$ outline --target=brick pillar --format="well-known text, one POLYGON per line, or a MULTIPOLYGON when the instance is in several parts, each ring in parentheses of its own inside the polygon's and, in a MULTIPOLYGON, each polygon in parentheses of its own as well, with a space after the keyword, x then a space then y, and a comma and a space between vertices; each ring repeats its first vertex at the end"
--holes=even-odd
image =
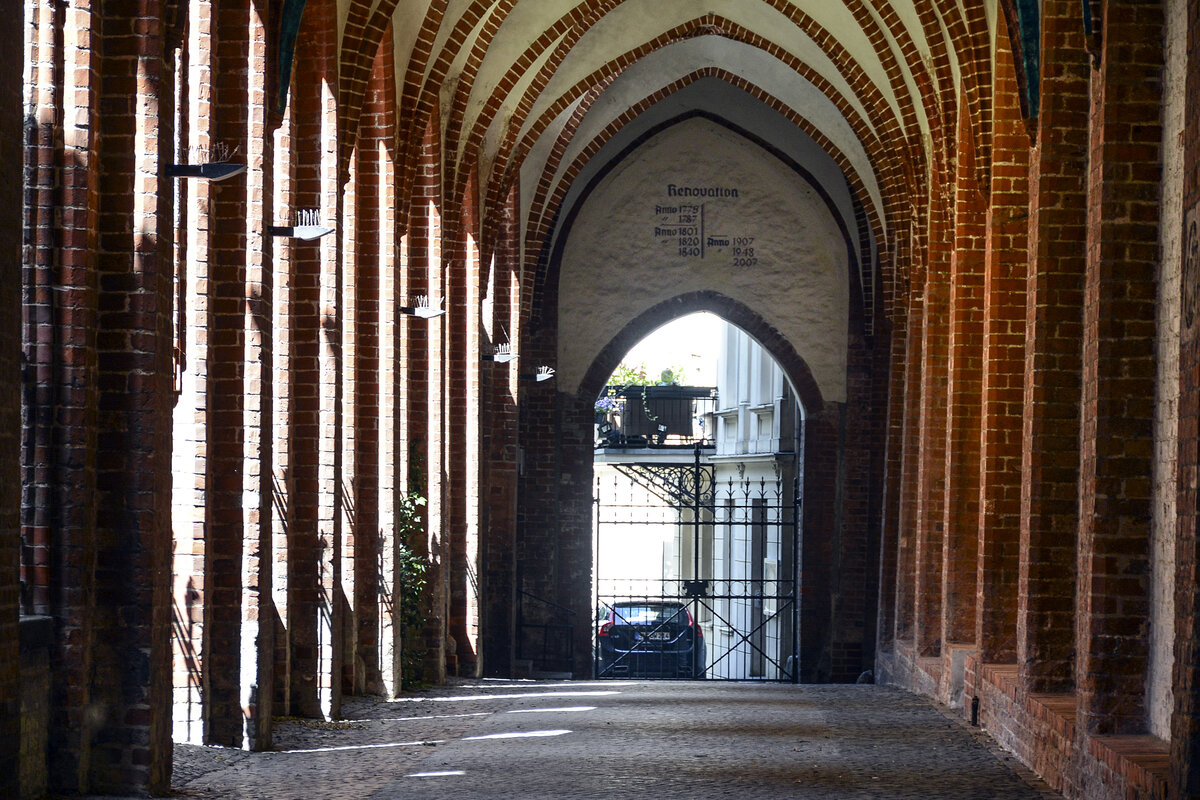
POLYGON ((900 482, 904 428, 903 409, 907 322, 903 317, 895 321, 886 339, 887 345, 886 353, 875 360, 877 364, 885 363, 888 368, 886 390, 883 398, 886 405, 885 437, 886 441, 886 458, 884 465, 879 584, 878 647, 881 652, 892 652, 897 626, 897 586, 899 579, 897 572, 900 547, 900 482))
MULTIPOLYGON (((270 509, 243 499, 263 496, 265 478, 270 475, 269 452, 264 453, 262 405, 265 397, 269 403, 270 373, 262 362, 270 356, 271 342, 266 327, 270 301, 261 244, 263 197, 263 170, 251 169, 212 187, 208 216, 207 347, 194 355, 206 366, 205 548, 204 601, 205 617, 204 658, 206 742, 228 746, 251 745, 260 738, 256 729, 265 722, 256 714, 257 698, 249 697, 249 688, 259 683, 257 649, 266 643, 258 636, 261 579, 269 580, 271 559, 265 559, 266 575, 262 574, 261 522, 270 509)), ((235 149, 249 163, 260 162, 263 154, 261 105, 251 100, 262 88, 254 84, 265 56, 257 50, 251 3, 225 3, 215 12, 212 45, 214 84, 210 137, 213 143, 235 149)))
POLYGON ((573 624, 574 678, 588 677, 593 667, 591 644, 593 553, 593 510, 592 463, 594 456, 594 397, 568 397, 560 392, 558 438, 560 443, 558 471, 559 541, 556 548, 556 586, 552 601, 573 610, 574 614, 561 620, 573 624))
MULTIPOLYGON (((340 693, 340 680, 334 680, 332 636, 334 608, 333 593, 335 503, 336 483, 332 473, 335 451, 336 344, 340 342, 340 323, 336 315, 337 285, 327 280, 330 264, 336 262, 336 237, 329 236, 315 242, 291 244, 290 255, 291 284, 289 315, 292 352, 288 374, 291 409, 287 452, 290 463, 287 577, 287 614, 290 708, 293 715, 320 717, 331 711, 335 687, 340 693)), ((334 72, 334 47, 329 33, 332 17, 328 2, 309 4, 297 42, 292 105, 291 156, 294 166, 292 209, 320 209, 323 218, 335 218, 337 196, 329 196, 337 181, 326 174, 330 159, 336 164, 332 114, 327 80, 334 72)))
POLYGON ((941 651, 945 492, 946 488, 947 410, 950 322, 950 246, 953 233, 953 221, 947 198, 939 194, 949 172, 943 160, 935 167, 934 194, 930 199, 927 265, 922 293, 924 299, 919 388, 920 406, 918 421, 919 444, 914 537, 914 652, 917 657, 936 656, 941 651))
MULTIPOLYGON (((480 432, 485 450, 480 516, 483 533, 483 576, 484 590, 482 658, 484 675, 492 676, 511 676, 516 643, 516 555, 515 551, 518 469, 518 416, 516 402, 518 384, 512 371, 501 376, 484 370, 483 382, 484 423, 480 432)), ((518 354, 524 350, 524 338, 519 336, 520 214, 518 187, 514 185, 506 199, 493 250, 491 289, 492 293, 492 318, 488 325, 493 332, 503 325, 516 338, 518 354)), ((553 380, 545 384, 527 384, 527 390, 553 393, 553 380)))
POLYGON ((1068 691, 1073 684, 1074 607, 1065 601, 1075 595, 1075 542, 1078 523, 1079 407, 1083 285, 1085 269, 1086 198, 1084 177, 1086 158, 1089 65, 1076 5, 1072 0, 1048 0, 1043 4, 1040 109, 1030 167, 1029 273, 1027 283, 1027 325, 1024 440, 1022 465, 1021 555, 1019 581, 1018 663, 1025 687, 1034 692, 1068 691))
POLYGON ((18 618, 20 610, 20 566, 21 406, 21 309, 22 265, 21 239, 23 114, 22 109, 22 57, 25 49, 15 46, 25 38, 23 6, 0 17, 0 38, 12 44, 0 58, 0 193, 0 334, 0 795, 16 797, 19 791, 20 709, 18 618))
POLYGON ((1087 259, 1084 301, 1083 356, 1076 680, 1080 728, 1091 733, 1132 733, 1145 728, 1146 621, 1149 614, 1147 572, 1149 560, 1153 435, 1155 304, 1161 135, 1160 121, 1163 17, 1160 5, 1114 0, 1104 5, 1101 61, 1092 78, 1087 215, 1087 259))
POLYGON ((381 471, 390 466, 381 459, 381 377, 386 371, 381 349, 381 328, 383 274, 390 264, 388 212, 391 202, 387 180, 391 168, 386 146, 394 141, 394 86, 391 80, 392 36, 385 35, 372 69, 356 142, 353 175, 353 207, 349 190, 344 200, 348 212, 342 218, 355 224, 352 250, 348 233, 345 257, 347 313, 344 357, 354 379, 347 381, 345 403, 348 410, 345 464, 347 484, 351 487, 350 509, 345 522, 347 543, 353 541, 353 551, 343 559, 354 572, 351 634, 347 636, 346 689, 358 694, 383 691, 383 634, 392 627, 387 609, 380 604, 380 593, 393 585, 394 576, 387 571, 385 541, 392 542, 390 529, 381 535, 381 471))
POLYGON ((828 404, 820 410, 808 409, 804 420, 803 445, 803 477, 802 496, 807 499, 802 506, 800 602, 801 682, 826 682, 832 679, 835 636, 833 590, 835 560, 841 555, 835 552, 839 540, 838 520, 840 515, 833 498, 838 498, 839 436, 842 408, 839 404, 828 404))
MULTIPOLYGON (((899 487, 899 518, 895 612, 895 640, 902 642, 911 641, 914 633, 915 613, 915 587, 916 511, 918 502, 917 483, 919 460, 919 407, 924 317, 924 299, 920 294, 910 289, 907 302, 903 383, 902 436, 899 487)), ((918 286, 923 284, 923 271, 914 266, 911 285, 918 286)))
POLYGON ((25 574, 34 610, 57 617, 57 637, 51 657, 52 675, 48 765, 51 792, 76 793, 87 791, 91 744, 85 711, 90 707, 95 586, 95 495, 97 276, 97 215, 94 201, 99 179, 92 124, 99 100, 99 52, 91 48, 100 26, 89 5, 38 5, 32 9, 30 96, 36 107, 36 128, 26 159, 37 168, 32 177, 27 223, 30 237, 24 319, 28 374, 26 448, 27 474, 23 480, 22 525, 26 557, 25 574))
POLYGON ((172 158, 173 76, 166 66, 162 7, 152 0, 105 3, 102 38, 105 43, 100 88, 100 181, 97 266, 100 294, 96 344, 98 398, 97 402, 95 623, 104 633, 96 638, 91 702, 106 710, 94 732, 89 787, 98 792, 167 791, 171 775, 170 680, 171 407, 173 398, 172 259, 172 183, 165 175, 165 163, 172 158))
MULTIPOLYGON (((414 549, 431 559, 423 605, 426 622, 419 647, 425 651, 424 668, 426 681, 441 681, 445 676, 446 573, 449 567, 443 534, 442 447, 442 414, 443 348, 445 316, 426 321, 410 317, 409 367, 410 385, 409 434, 413 449, 410 453, 410 476, 419 476, 419 491, 429 500, 426 509, 426 534, 422 541, 413 543, 414 549)), ((439 123, 435 112, 426 127, 420 150, 409 231, 410 245, 410 293, 428 295, 433 303, 446 302, 442 270, 442 232, 439 123)))
POLYGON ((380 571, 377 601, 380 605, 376 635, 378 643, 379 691, 388 696, 398 695, 401 688, 401 623, 397 577, 398 538, 397 533, 397 504, 403 495, 403 450, 400 432, 403 415, 399 390, 401 317, 398 308, 405 305, 401 290, 402 263, 397 228, 397 122, 395 69, 393 54, 393 28, 389 25, 378 53, 370 88, 372 116, 368 131, 378 138, 383 154, 376 167, 380 196, 378 302, 378 462, 377 512, 379 523, 378 554, 380 571))
MULTIPOLYGON (((173 595, 174 631, 174 676, 173 735, 178 742, 203 745, 207 723, 205 672, 206 659, 205 614, 207 531, 205 501, 207 487, 208 379, 209 279, 210 247, 208 218, 215 185, 208 181, 177 181, 180 223, 175 230, 175 309, 178 382, 176 387, 173 453, 172 524, 174 531, 173 595)), ((177 161, 189 163, 211 147, 212 92, 197 92, 192 86, 211 86, 213 67, 211 6, 202 6, 190 11, 187 39, 177 56, 177 161)))
MULTIPOLYGON (((271 418, 271 493, 260 500, 263 504, 270 500, 270 546, 272 553, 270 619, 273 654, 271 685, 259 687, 261 692, 270 692, 272 708, 277 716, 292 716, 291 656, 293 640, 291 598, 292 565, 290 556, 293 533, 301 520, 297 466, 303 464, 304 453, 298 427, 309 411, 300 404, 306 390, 299 373, 304 363, 297 348, 304 336, 297 328, 297 317, 305 306, 298 299, 306 296, 305 276, 297 271, 297 257, 310 248, 300 244, 296 247, 287 239, 274 239, 269 243, 273 276, 271 288, 272 373, 271 418)), ((264 215, 276 224, 289 222, 286 216, 296 205, 297 190, 292 143, 297 132, 295 117, 296 96, 292 93, 284 117, 270 119, 273 167, 264 215)))
MULTIPOLYGON (((479 379, 481 366, 496 372, 516 372, 524 361, 499 364, 480 361, 479 303, 479 250, 478 187, 473 169, 455 208, 454 232, 447 264, 447 359, 444 401, 446 440, 446 528, 451 552, 448 630, 454 641, 455 675, 476 676, 478 668, 479 606, 477 576, 479 572, 479 379)), ((504 332, 494 331, 493 340, 501 343, 512 336, 506 325, 504 332)))
POLYGON ((1200 798, 1200 539, 1198 505, 1200 498, 1200 338, 1197 334, 1200 314, 1200 112, 1200 0, 1187 0, 1186 31, 1187 40, 1184 136, 1182 263, 1182 313, 1181 317, 1178 484, 1179 525, 1176 549, 1174 670, 1173 681, 1174 712, 1172 716, 1170 798, 1200 798))
POLYGON ((357 667, 359 606, 357 600, 362 577, 358 570, 360 552, 371 555, 373 534, 370 528, 359 525, 361 509, 358 505, 361 488, 357 454, 364 445, 359 434, 360 389, 359 378, 368 367, 362 363, 359 332, 360 279, 369 278, 378 270, 375 232, 371 229, 376 215, 365 208, 369 203, 369 196, 361 196, 360 154, 363 143, 356 135, 345 165, 345 180, 340 182, 338 223, 339 271, 337 294, 338 329, 332 355, 336 362, 337 381, 333 396, 337 432, 331 443, 334 449, 333 474, 338 477, 334 491, 336 514, 334 529, 336 556, 333 596, 337 629, 334 634, 334 650, 339 656, 340 667, 333 675, 333 681, 344 694, 353 694, 359 671, 357 667), (368 249, 359 249, 360 240, 367 237, 373 239, 368 249))
POLYGON ((978 166, 966 103, 960 105, 958 117, 958 151, 955 182, 954 240, 951 261, 949 369, 947 420, 945 527, 942 580, 945 594, 941 622, 943 644, 974 642, 974 629, 979 501, 980 412, 982 396, 983 288, 986 223, 985 199, 976 180, 978 166))
POLYGON ((1027 177, 1029 143, 1020 114, 1010 40, 1001 15, 998 20, 993 99, 993 137, 984 294, 983 408, 981 420, 980 530, 976 641, 981 662, 1010 662, 1015 660, 1020 502, 1024 368, 1025 276, 1028 200, 1027 177))

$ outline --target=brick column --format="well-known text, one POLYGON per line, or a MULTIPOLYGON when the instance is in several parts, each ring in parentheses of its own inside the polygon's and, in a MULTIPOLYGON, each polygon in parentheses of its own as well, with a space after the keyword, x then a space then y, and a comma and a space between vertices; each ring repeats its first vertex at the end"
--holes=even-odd
POLYGON ((21 473, 20 467, 21 401, 21 311, 22 259, 21 240, 23 115, 22 110, 22 59, 25 49, 14 45, 25 38, 23 6, 0 17, 0 40, 12 43, 0 58, 0 374, 0 795, 16 797, 19 790, 20 708, 18 620, 20 609, 20 529, 19 520, 21 473))
POLYGON ((838 549, 840 513, 835 501, 838 496, 839 432, 843 406, 827 403, 823 409, 808 409, 803 425, 803 476, 802 497, 807 498, 803 504, 800 536, 802 537, 800 591, 801 682, 826 682, 833 679, 834 640, 837 636, 833 598, 835 560, 840 560, 838 549))
POLYGON ((992 162, 984 293, 983 409, 981 420, 980 534, 976 618, 976 642, 981 662, 1011 662, 1016 657, 1016 629, 1020 495, 1021 436, 1023 411, 1025 294, 1028 194, 1027 186, 1028 140, 1020 115, 1010 38, 1000 15, 998 22, 994 82, 992 162))
MULTIPOLYGON (((482 529, 484 604, 482 611, 482 651, 483 673, 489 676, 511 676, 516 643, 516 525, 519 439, 516 401, 518 384, 512 371, 501 377, 484 370, 482 384, 485 415, 481 433, 484 450, 483 486, 480 507, 480 520, 482 529)), ((493 332, 502 325, 515 337, 518 354, 524 350, 523 337, 519 336, 520 210, 518 187, 514 185, 506 199, 493 250, 491 289, 492 293, 492 318, 488 325, 493 332)), ((554 392, 552 380, 542 391, 554 392)), ((539 384, 527 385, 530 391, 538 390, 539 384)))
MULTIPOLYGON (((424 650, 424 668, 426 681, 441 681, 445 676, 446 575, 448 555, 442 533, 442 401, 444 316, 426 321, 411 317, 408 326, 409 424, 410 459, 410 476, 419 476, 419 486, 412 487, 426 496, 426 534, 420 542, 411 543, 415 551, 431 558, 431 566, 426 575, 426 594, 422 602, 426 623, 418 648, 424 650)), ((427 294, 433 303, 446 302, 445 287, 442 277, 442 233, 439 122, 435 113, 426 127, 420 149, 409 230, 409 291, 414 294, 427 294)))
POLYGON ((1149 561, 1153 432, 1155 314, 1161 134, 1162 8, 1157 4, 1112 0, 1104 5, 1101 61, 1092 78, 1087 215, 1087 259, 1084 304, 1079 547, 1076 639, 1079 727, 1092 733, 1139 733, 1145 726, 1146 621, 1149 611, 1146 571, 1149 561))
MULTIPOLYGON (((318 718, 329 711, 334 684, 340 689, 340 680, 332 680, 332 621, 334 493, 329 472, 332 465, 331 385, 337 373, 326 374, 339 323, 327 313, 325 266, 337 256, 325 250, 337 245, 317 243, 294 242, 290 248, 289 328, 292 341, 288 374, 290 407, 287 457, 289 462, 287 583, 286 616, 289 674, 287 686, 291 714, 318 718)), ((329 3, 309 4, 297 42, 292 105, 291 158, 294 165, 291 210, 319 208, 325 218, 333 218, 338 201, 326 197, 336 180, 326 180, 325 165, 334 148, 327 80, 334 72, 334 47, 328 33, 331 21, 329 3)))
POLYGON ((166 66, 162 7, 152 0, 105 3, 102 38, 105 43, 100 88, 100 178, 97 269, 100 294, 96 344, 98 397, 96 471, 96 624, 106 635, 97 637, 92 676, 92 702, 106 711, 93 731, 89 789, 102 792, 167 791, 171 775, 170 680, 171 407, 173 398, 172 259, 172 186, 164 165, 172 158, 173 76, 166 66))
POLYGON ((36 170, 32 176, 27 223, 30 237, 24 314, 26 353, 30 369, 25 398, 27 413, 21 525, 25 548, 25 572, 35 610, 57 618, 56 642, 51 656, 52 675, 48 765, 51 792, 76 793, 87 791, 91 741, 85 716, 90 706, 94 610, 95 538, 96 341, 97 319, 97 215, 93 200, 99 184, 92 123, 99 100, 99 53, 91 46, 101 27, 88 2, 69 6, 38 5, 33 9, 37 40, 31 43, 30 95, 36 107, 36 129, 27 157, 36 170))
POLYGON ((900 548, 900 482, 904 428, 903 411, 904 366, 905 362, 907 323, 902 317, 891 325, 886 338, 887 350, 876 359, 876 365, 887 365, 886 391, 883 398, 886 403, 886 421, 885 425, 886 455, 884 463, 879 582, 878 645, 879 652, 891 652, 894 648, 897 611, 898 560, 900 548))
MULTIPOLYGON (((924 316, 924 298, 910 289, 907 301, 903 382, 902 436, 899 487, 899 518, 895 612, 895 639, 899 642, 911 641, 914 633, 915 615, 915 587, 916 511, 918 502, 917 479, 919 464, 919 406, 924 316)), ((914 267, 916 274, 911 278, 913 285, 921 285, 924 276, 914 267)))
MULTIPOLYGON (((454 641, 455 675, 476 676, 479 658, 479 598, 476 577, 479 573, 479 378, 481 366, 498 373, 519 371, 526 359, 504 365, 480 361, 479 300, 479 249, 478 186, 472 170, 457 204, 446 275, 448 293, 446 382, 444 396, 446 468, 446 529, 451 553, 448 630, 454 641)), ((513 334, 506 329, 494 332, 493 341, 502 342, 513 334)))
POLYGON ((1047 0, 1043 3, 1040 111, 1030 166, 1029 272, 1027 290, 1022 489, 1018 642, 1018 662, 1024 685, 1032 692, 1064 692, 1073 686, 1074 608, 1068 600, 1075 596, 1075 542, 1078 523, 1079 411, 1083 285, 1085 269, 1086 198, 1085 187, 1089 64, 1074 0, 1047 0))
MULTIPOLYGON (((292 716, 291 662, 292 642, 290 589, 293 567, 289 560, 292 531, 299 522, 296 465, 302 463, 303 452, 293 448, 300 443, 296 427, 307 413, 298 401, 304 390, 297 379, 303 361, 298 360, 297 343, 303 340, 295 324, 302 307, 297 298, 304 296, 303 278, 297 274, 297 254, 288 240, 278 239, 270 242, 273 279, 271 288, 272 371, 271 420, 271 492, 259 502, 271 504, 270 531, 272 557, 270 618, 273 653, 271 686, 260 686, 260 692, 270 692, 273 712, 279 716, 292 716)), ((296 139, 295 111, 296 97, 292 95, 284 116, 271 122, 273 170, 263 216, 277 224, 288 220, 279 218, 295 207, 296 188, 293 143, 296 139)))
MULTIPOLYGON (((927 266, 922 294, 924 299, 920 370, 919 446, 916 499, 917 505, 914 533, 914 655, 918 657, 937 656, 941 651, 944 530, 946 497, 947 411, 950 323, 950 247, 954 233, 951 209, 938 188, 930 198, 927 266)), ((947 166, 943 161, 935 167, 934 186, 941 187, 949 177, 947 166)))
MULTIPOLYGON (((179 208, 174 232, 175 332, 177 383, 174 390, 174 439, 172 443, 173 611, 175 621, 172 637, 174 648, 173 706, 172 711, 173 738, 179 743, 202 744, 204 740, 203 682, 204 628, 203 598, 206 537, 202 497, 206 487, 206 371, 201 367, 207 360, 201 357, 207 338, 207 294, 208 238, 205 234, 210 184, 204 181, 178 181, 177 186, 179 208)), ((190 152, 207 151, 211 96, 198 96, 191 84, 209 85, 212 66, 210 43, 211 26, 206 7, 190 12, 187 38, 177 54, 176 127, 176 162, 191 161, 190 152)))
POLYGON ((353 539, 353 555, 346 553, 355 573, 352 599, 354 631, 348 638, 347 689, 358 693, 383 691, 382 633, 391 626, 388 610, 380 604, 380 591, 393 586, 394 575, 382 569, 391 531, 385 531, 381 540, 381 469, 388 468, 381 456, 381 376, 388 369, 381 358, 382 328, 381 279, 391 263, 388 210, 390 206, 388 145, 394 140, 393 116, 394 88, 391 81, 392 39, 386 34, 372 67, 356 144, 353 188, 354 203, 351 207, 349 190, 344 200, 348 212, 342 219, 354 221, 353 252, 346 248, 347 303, 353 306, 353 319, 347 308, 345 358, 354 379, 347 384, 346 407, 354 422, 346 421, 346 481, 351 487, 351 512, 347 519, 347 539, 353 539), (356 267, 349 268, 352 256, 356 267))
MULTIPOLYGON (((204 701, 206 743, 237 747, 242 744, 243 722, 240 687, 242 647, 253 644, 242 640, 242 611, 244 539, 250 511, 242 501, 245 494, 244 455, 249 441, 245 425, 247 410, 247 268, 250 171, 218 183, 211 190, 208 223, 207 317, 205 342, 193 357, 206 367, 205 418, 204 538, 204 701)), ((211 46, 213 61, 212 114, 209 132, 213 144, 246 151, 250 137, 249 110, 249 2, 227 3, 214 11, 211 46)))
POLYGON ((949 368, 947 419, 948 439, 946 451, 945 526, 942 581, 944 594, 941 623, 942 644, 974 642, 974 629, 979 501, 980 418, 982 383, 983 297, 986 220, 985 199, 976 180, 978 166, 966 103, 960 105, 958 117, 958 153, 954 186, 954 238, 951 262, 949 368))
POLYGON ((1173 682, 1174 712, 1172 716, 1170 794, 1171 798, 1200 798, 1200 539, 1198 505, 1200 498, 1200 352, 1200 206, 1200 86, 1200 0, 1187 0, 1187 57, 1185 94, 1182 259, 1182 304, 1180 366, 1178 497, 1179 521, 1176 550, 1174 675, 1173 682))
MULTIPOLYGON (((318 405, 317 544, 318 550, 317 661, 318 695, 323 716, 339 716, 343 692, 345 638, 348 613, 342 593, 344 554, 347 545, 343 511, 347 502, 342 445, 347 431, 343 409, 343 380, 348 363, 341 344, 345 322, 346 282, 340 236, 329 235, 314 243, 319 252, 318 363, 318 405)), ((314 155, 303 167, 313 170, 317 190, 315 206, 323 218, 341 222, 345 209, 341 201, 341 186, 346 177, 339 159, 337 102, 338 50, 335 2, 324 0, 306 7, 305 22, 314 26, 319 54, 317 90, 319 109, 315 123, 319 128, 314 155)))

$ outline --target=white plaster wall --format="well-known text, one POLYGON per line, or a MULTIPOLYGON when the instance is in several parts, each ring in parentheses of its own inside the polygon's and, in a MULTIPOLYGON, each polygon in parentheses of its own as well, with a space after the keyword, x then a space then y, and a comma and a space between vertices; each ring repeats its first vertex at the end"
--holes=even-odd
POLYGON ((683 293, 704 290, 718 291, 750 307, 784 335, 808 365, 825 400, 844 401, 848 308, 847 254, 845 240, 828 208, 811 187, 769 154, 709 120, 690 119, 658 134, 611 171, 583 204, 563 248, 559 288, 558 378, 560 389, 573 394, 600 351, 619 332, 648 308, 683 293), (736 266, 732 246, 706 245, 704 258, 680 255, 678 236, 662 235, 660 231, 685 227, 678 215, 661 209, 704 204, 704 236, 753 237, 754 265, 736 266), (737 188, 738 197, 691 199, 668 196, 668 185, 737 188))
MULTIPOLYGON (((735 121, 741 127, 785 154, 808 171, 834 203, 847 230, 857 230, 850 191, 841 169, 821 147, 784 117, 744 92, 716 78, 705 78, 692 84, 660 101, 630 123, 600 149, 576 177, 564 198, 562 208, 571 208, 577 203, 585 188, 603 168, 633 141, 653 128, 690 111, 701 110, 735 121)), ((538 171, 522 169, 522 199, 532 195, 538 171)), ((858 252, 858 242, 851 240, 859 261, 874 264, 874 249, 867 253, 858 252)), ((552 246, 555 246, 563 231, 556 229, 552 234, 552 246)), ((527 221, 529 206, 527 202, 523 207, 523 223, 527 221)))
MULTIPOLYGON (((397 106, 404 89, 404 77, 413 53, 420 27, 417 21, 424 19, 428 12, 430 0, 399 0, 393 13, 393 34, 394 62, 396 69, 396 78, 397 106)), ((344 22, 343 18, 339 28, 339 42, 344 22)))
POLYGON ((836 106, 812 84, 783 67, 781 63, 762 50, 717 36, 702 36, 664 48, 648 56, 627 71, 607 89, 589 111, 562 160, 559 178, 584 147, 614 119, 632 105, 663 86, 698 69, 709 66, 721 66, 749 79, 758 86, 797 110, 843 152, 862 180, 869 198, 862 198, 864 204, 870 202, 881 220, 885 218, 882 195, 869 159, 861 142, 836 106))
POLYGON ((1181 135, 1184 125, 1184 91, 1186 60, 1186 0, 1168 0, 1165 15, 1167 32, 1164 83, 1163 171, 1160 238, 1162 259, 1159 276, 1155 458, 1151 566, 1151 620, 1149 666, 1147 673, 1147 703, 1151 733, 1169 741, 1171 713, 1173 709, 1172 672, 1173 665, 1176 509, 1176 482, 1179 376, 1179 339, 1182 214, 1184 162, 1181 135))

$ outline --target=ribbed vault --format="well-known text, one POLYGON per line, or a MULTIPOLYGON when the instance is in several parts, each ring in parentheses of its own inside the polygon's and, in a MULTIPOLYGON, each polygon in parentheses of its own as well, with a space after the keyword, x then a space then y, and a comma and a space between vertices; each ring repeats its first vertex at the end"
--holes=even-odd
MULTIPOLYGON (((525 268, 535 274, 555 236, 560 206, 583 171, 611 149, 604 145, 660 103, 701 95, 678 92, 703 78, 716 78, 750 96, 794 127, 800 139, 817 142, 842 173, 828 185, 848 184, 865 223, 861 281, 869 328, 876 304, 887 313, 910 277, 911 261, 928 242, 927 197, 954 174, 959 105, 966 107, 980 185, 986 186, 989 171, 991 79, 990 46, 997 16, 996 3, 948 0, 715 0, 702 4, 684 0, 339 0, 341 153, 348 159, 356 137, 360 102, 375 54, 382 46, 394 52, 403 187, 410 187, 421 142, 432 123, 440 134, 445 198, 455 200, 477 181, 486 254, 507 198, 519 197, 525 268)), ((752 114, 735 122, 763 140, 777 139, 777 132, 756 128, 766 116, 752 114)), ((457 226, 457 202, 447 202, 446 226, 457 226)), ((408 208, 397 217, 404 227, 408 208)))

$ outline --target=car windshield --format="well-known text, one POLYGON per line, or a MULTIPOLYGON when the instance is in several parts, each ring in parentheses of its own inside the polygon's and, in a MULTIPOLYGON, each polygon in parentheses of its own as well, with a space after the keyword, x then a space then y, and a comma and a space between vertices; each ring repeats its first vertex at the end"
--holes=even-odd
POLYGON ((686 622, 685 610, 682 605, 675 603, 622 604, 613 607, 615 621, 619 623, 642 624, 666 622, 678 617, 679 622, 686 622))

